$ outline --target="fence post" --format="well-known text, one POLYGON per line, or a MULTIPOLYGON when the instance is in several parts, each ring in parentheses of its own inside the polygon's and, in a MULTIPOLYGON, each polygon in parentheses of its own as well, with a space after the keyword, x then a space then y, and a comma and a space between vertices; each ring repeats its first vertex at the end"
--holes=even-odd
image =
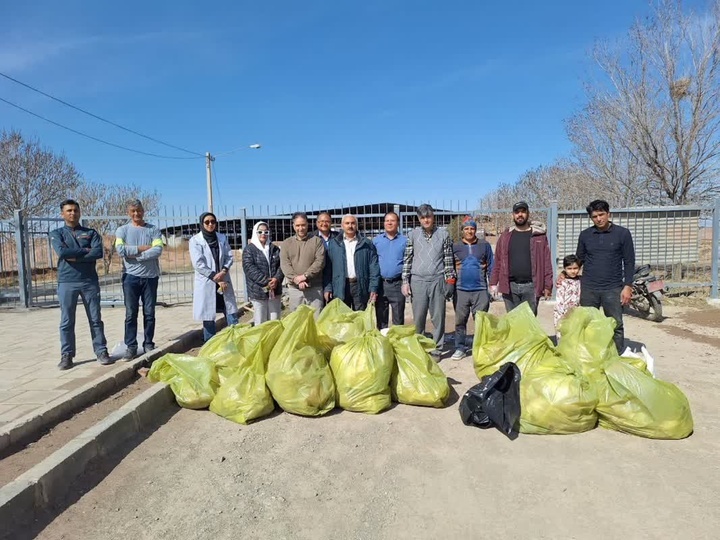
POLYGON ((719 277, 720 255, 720 197, 715 200, 713 215, 712 226, 711 275, 712 282, 711 289, 711 293, 710 297, 713 299, 719 299, 719 277))
MULTIPOLYGON (((551 253, 551 257, 553 268, 553 280, 555 280, 557 271, 558 261, 558 229, 559 225, 558 214, 558 206, 557 202, 552 202, 549 211, 547 228, 547 232, 551 253)), ((552 299, 556 300, 556 287, 553 287, 552 292, 552 299)))
POLYGON ((17 253, 18 275, 18 282, 20 301, 21 305, 26 308, 30 307, 30 288, 29 271, 25 230, 25 218, 23 210, 16 210, 14 214, 15 222, 15 238, 17 253))
MULTIPOLYGON (((246 207, 241 207, 241 245, 243 253, 247 246, 248 241, 247 232, 247 211, 246 207)), ((244 301, 247 302, 249 301, 249 290, 247 280, 243 276, 244 286, 244 301)), ((242 261, 235 261, 240 263, 240 268, 242 268, 242 261)))

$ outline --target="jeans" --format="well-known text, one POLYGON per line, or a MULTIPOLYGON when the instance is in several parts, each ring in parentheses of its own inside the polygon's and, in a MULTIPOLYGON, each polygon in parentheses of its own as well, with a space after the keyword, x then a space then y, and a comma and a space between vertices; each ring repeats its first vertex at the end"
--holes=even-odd
POLYGON ((590 290, 583 287, 581 289, 580 306, 598 308, 602 307, 605 315, 612 318, 616 321, 616 325, 613 338, 618 354, 622 354, 624 347, 624 337, 623 310, 621 302, 621 295, 622 287, 599 291, 590 290))
POLYGON ((472 312, 474 318, 476 312, 480 311, 489 312, 490 298, 487 290, 473 291, 467 291, 457 290, 454 298, 455 318, 455 349, 465 351, 466 330, 468 318, 472 312))
POLYGON ((532 282, 522 283, 510 282, 510 294, 502 294, 506 310, 508 312, 517 307, 524 302, 528 302, 534 314, 537 315, 537 311, 538 297, 536 297, 534 284, 532 282))
POLYGON ((377 325, 380 330, 388 327, 388 321, 390 313, 390 307, 392 307, 392 324, 395 326, 404 324, 406 299, 402 292, 402 280, 398 279, 395 281, 390 281, 382 280, 382 290, 377 299, 376 306, 377 325))
POLYGON ((412 280, 411 284, 412 298, 412 308, 415 325, 417 333, 424 334, 426 322, 426 318, 429 312, 434 329, 432 334, 438 350, 442 351, 444 347, 445 331, 445 279, 442 275, 431 281, 425 281, 417 279, 412 280))
MULTIPOLYGON (((205 343, 212 338, 216 333, 217 331, 215 319, 207 321, 203 321, 203 337, 205 343)), ((226 313, 226 317, 227 325, 230 326, 238 324, 239 318, 237 313, 226 313)))
POLYGON ((78 283, 58 283, 58 295, 61 311, 60 333, 61 347, 61 354, 69 354, 72 358, 76 353, 75 324, 78 295, 82 300, 90 328, 94 352, 98 355, 107 351, 107 343, 104 333, 104 326, 101 318, 100 301, 100 288, 98 282, 92 283, 76 282, 78 283))
POLYGON ((122 274, 122 284, 124 296, 125 314, 125 327, 124 342, 128 349, 137 351, 138 345, 137 338, 139 305, 142 299, 143 317, 143 326, 144 334, 143 347, 149 346, 154 348, 155 316, 155 310, 159 278, 143 278, 128 274, 122 274))

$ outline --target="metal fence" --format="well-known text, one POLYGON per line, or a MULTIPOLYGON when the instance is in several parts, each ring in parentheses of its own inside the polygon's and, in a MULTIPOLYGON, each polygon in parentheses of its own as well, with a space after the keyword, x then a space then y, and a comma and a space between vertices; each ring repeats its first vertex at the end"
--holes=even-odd
MULTIPOLYGON (((637 264, 650 264, 654 272, 664 279, 672 289, 682 289, 718 298, 718 245, 720 241, 720 199, 712 206, 693 206, 625 209, 613 210, 613 221, 630 229, 635 240, 637 264)), ((18 210, 13 219, 0 221, 0 307, 56 305, 56 280, 57 258, 49 242, 49 231, 63 224, 60 218, 25 216, 18 210)), ((351 213, 357 217, 359 232, 370 237, 382 232, 385 212, 394 211, 400 216, 401 230, 405 232, 419 225, 414 204, 379 203, 370 205, 347 206, 325 209, 303 206, 292 208, 218 208, 219 231, 227 235, 237 257, 231 275, 240 300, 244 300, 244 281, 240 262, 241 250, 249 240, 253 226, 260 220, 269 224, 272 242, 280 242, 294 234, 291 216, 296 211, 306 212, 312 230, 318 215, 323 211, 331 214, 333 230, 339 230, 343 214, 351 213)), ((191 300, 194 275, 188 251, 188 240, 201 229, 198 220, 201 209, 167 208, 156 215, 145 217, 147 221, 159 227, 163 233, 164 248, 160 262, 163 273, 158 292, 158 302, 177 303, 191 300)), ((103 237, 105 255, 98 265, 104 305, 122 303, 121 275, 123 266, 114 248, 114 233, 117 227, 127 222, 127 216, 83 216, 82 223, 99 231, 103 237)), ((560 270, 563 255, 574 253, 579 232, 592 224, 584 211, 560 211, 554 206, 532 210, 532 219, 546 225, 553 259, 560 270)), ((494 246, 500 233, 513 223, 510 209, 479 209, 464 203, 444 202, 435 204, 437 226, 448 228, 455 238, 459 237, 462 217, 472 215, 486 234, 487 240, 494 246)))

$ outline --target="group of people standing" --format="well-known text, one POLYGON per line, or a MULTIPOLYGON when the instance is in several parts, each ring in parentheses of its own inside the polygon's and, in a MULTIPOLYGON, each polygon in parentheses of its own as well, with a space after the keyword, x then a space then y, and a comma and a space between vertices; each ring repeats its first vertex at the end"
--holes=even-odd
MULTIPOLYGON (((513 226, 500 234, 494 252, 476 221, 468 216, 462 223, 461 238, 454 243, 447 229, 437 227, 433 208, 426 203, 416 208, 420 225, 404 235, 399 231, 400 217, 394 212, 385 213, 382 232, 371 240, 359 234, 357 218, 349 214, 342 217, 342 232, 332 232, 329 213, 318 214, 315 232, 310 233, 308 216, 300 211, 291 216, 295 234, 278 245, 272 242, 267 222, 255 222, 250 241, 242 254, 242 265, 256 325, 280 318, 283 286, 287 293, 290 312, 305 303, 318 312, 335 297, 357 311, 375 302, 378 328, 387 328, 392 313, 392 325, 404 324, 406 303, 410 299, 417 333, 424 333, 428 313, 433 326, 434 356, 440 357, 446 352, 445 335, 446 301, 452 301, 455 311, 455 333, 453 359, 458 360, 467 355, 466 329, 470 314, 489 310, 491 297, 501 294, 508 312, 526 301, 536 315, 539 299, 551 297, 554 284, 554 267, 544 224, 531 220, 529 205, 521 200, 512 207, 513 226)), ((600 307, 616 321, 614 340, 619 352, 625 343, 621 308, 630 301, 635 258, 631 232, 612 222, 608 203, 598 199, 586 207, 593 226, 581 232, 576 253, 565 257, 558 284, 555 324, 575 305, 600 307)), ((97 231, 80 226, 80 205, 69 199, 60 204, 65 226, 49 233, 58 261, 58 293, 61 309, 61 369, 71 369, 75 352, 75 315, 78 296, 82 298, 90 325, 94 350, 101 365, 111 364, 100 313, 100 291, 95 262, 103 256, 102 239, 97 231)), ((163 245, 159 228, 145 222, 142 203, 135 199, 127 204, 129 222, 116 230, 115 246, 123 262, 122 283, 125 307, 125 360, 138 356, 137 321, 141 304, 143 316, 143 352, 154 350, 155 308, 163 245)), ((217 232, 218 219, 211 211, 200 215, 200 232, 190 238, 189 249, 195 276, 193 292, 193 317, 202 322, 205 341, 216 333, 216 313, 224 313, 229 325, 238 323, 238 308, 229 271, 234 262, 233 251, 225 235, 217 232)))

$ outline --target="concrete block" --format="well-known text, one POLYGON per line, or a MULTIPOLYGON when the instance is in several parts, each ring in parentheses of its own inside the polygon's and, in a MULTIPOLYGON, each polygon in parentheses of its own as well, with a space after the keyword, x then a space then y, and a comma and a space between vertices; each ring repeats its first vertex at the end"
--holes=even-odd
POLYGON ((122 407, 79 436, 78 439, 89 441, 93 441, 97 446, 99 455, 106 455, 139 432, 139 428, 136 417, 131 410, 122 407))
POLYGON ((68 487, 76 477, 82 474, 89 462, 99 454, 98 446, 95 440, 75 438, 19 478, 27 476, 29 480, 36 480, 39 488, 36 492, 36 505, 43 508, 66 493, 68 487))
POLYGON ((36 483, 27 479, 18 479, 12 481, 0 488, 0 523, 8 525, 16 521, 18 515, 22 514, 34 507, 37 496, 37 492, 38 488, 36 483))
POLYGON ((34 414, 30 416, 25 416, 4 426, 3 433, 8 433, 7 446, 11 445, 17 442, 32 436, 32 435, 43 428, 43 416, 34 414))
POLYGON ((126 404, 125 407, 131 408, 136 416, 139 429, 143 430, 153 426, 157 423, 157 418, 160 412, 168 407, 173 406, 174 401, 174 395, 169 386, 163 383, 158 383, 126 404))

